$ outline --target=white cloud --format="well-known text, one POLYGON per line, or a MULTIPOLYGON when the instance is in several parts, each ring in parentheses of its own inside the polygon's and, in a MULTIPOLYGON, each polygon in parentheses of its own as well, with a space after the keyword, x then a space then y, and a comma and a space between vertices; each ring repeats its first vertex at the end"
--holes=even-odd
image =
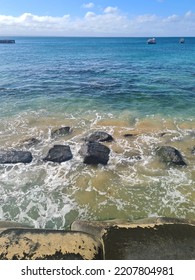
POLYGON ((42 16, 34 15, 30 13, 25 13, 17 17, 11 16, 0 15, 0 34, 5 35, 15 34, 16 35, 43 35, 47 35, 51 32, 54 36, 56 32, 61 32, 66 26, 70 28, 70 17, 69 15, 65 15, 61 17, 42 16))
POLYGON ((141 15, 136 17, 136 21, 139 23, 143 23, 154 22, 159 19, 158 18, 156 15, 141 15))
POLYGON ((169 16, 162 21, 167 22, 176 22, 180 20, 180 17, 178 15, 174 14, 170 16, 169 16))
POLYGON ((81 6, 84 8, 89 9, 94 8, 95 4, 92 2, 88 2, 90 3, 85 3, 81 6))
POLYGON ((96 17, 96 14, 93 12, 88 12, 85 14, 85 18, 88 19, 96 17))
POLYGON ((119 9, 117 7, 113 7, 109 6, 104 9, 104 13, 109 13, 112 14, 110 13, 114 14, 119 12, 119 9))
POLYGON ((189 11, 184 14, 179 16, 174 14, 167 17, 160 17, 156 15, 150 15, 150 14, 135 16, 137 17, 130 18, 120 12, 117 7, 107 7, 99 14, 89 11, 85 15, 84 17, 74 18, 69 15, 65 15, 61 17, 43 16, 35 15, 28 12, 16 17, 12 16, 0 15, 0 36, 9 35, 28 35, 65 36, 140 36, 182 36, 194 36, 195 32, 195 13, 189 11))
POLYGON ((195 13, 191 12, 193 11, 189 11, 185 14, 185 18, 189 19, 193 19, 194 21, 195 17, 195 13))

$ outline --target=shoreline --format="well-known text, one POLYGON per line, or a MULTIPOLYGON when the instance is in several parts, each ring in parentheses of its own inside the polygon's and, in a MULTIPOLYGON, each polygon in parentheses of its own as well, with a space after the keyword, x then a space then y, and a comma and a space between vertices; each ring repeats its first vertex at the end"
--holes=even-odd
POLYGON ((8 217, 15 220, 28 221, 37 228, 44 227, 62 228, 67 226, 76 218, 83 218, 104 219, 115 218, 134 219, 156 215, 194 218, 193 205, 193 183, 195 179, 194 164, 195 158, 192 152, 195 142, 194 134, 195 128, 195 121, 181 122, 170 121, 152 118, 146 118, 132 123, 123 119, 108 118, 93 120, 89 116, 88 120, 80 119, 78 123, 74 118, 69 120, 50 118, 46 119, 36 118, 27 121, 22 130, 19 124, 21 135, 14 139, 15 144, 11 146, 7 139, 5 149, 20 149, 32 152, 33 160, 30 164, 26 165, 21 164, 2 166, 0 179, 4 186, 4 197, 11 199, 1 203, 6 205, 0 209, 1 218, 8 217), (84 142, 83 137, 97 130, 102 130, 113 135, 114 141, 102 143, 111 150, 108 165, 93 167, 84 164, 79 151, 84 142), (154 152, 157 147, 164 145, 172 146, 180 151, 187 164, 187 168, 175 167, 168 167, 157 159, 154 152), (54 145, 69 145, 73 155, 72 159, 59 165, 51 162, 46 163, 42 160, 54 145), (70 126, 72 133, 51 138, 51 132, 62 127, 62 123, 70 126), (24 208, 13 207, 11 200, 20 198, 24 208), (35 134, 25 134, 31 124, 30 133, 34 130, 35 134), (56 217, 52 220, 49 215, 52 211, 56 217), (9 193, 9 189, 13 190, 13 195, 9 193), (17 177, 17 183, 15 183, 14 177, 17 177))

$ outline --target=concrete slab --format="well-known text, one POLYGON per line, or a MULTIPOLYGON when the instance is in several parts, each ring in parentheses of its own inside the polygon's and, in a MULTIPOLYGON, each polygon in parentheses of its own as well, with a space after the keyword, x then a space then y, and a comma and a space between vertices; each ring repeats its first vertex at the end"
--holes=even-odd
POLYGON ((102 239, 104 245, 105 259, 113 260, 118 259, 131 260, 129 259, 138 260, 188 260, 195 259, 195 222, 188 220, 168 218, 162 218, 153 218, 134 221, 133 222, 116 220, 112 221, 105 221, 101 222, 95 221, 76 221, 71 225, 71 230, 77 230, 93 234, 102 239))
POLYGON ((16 229, 7 229, 0 233, 0 259, 3 260, 66 260, 68 259, 72 260, 76 259, 81 260, 86 260, 103 259, 103 249, 101 241, 96 237, 87 233, 66 231, 51 230, 31 229, 16 229))

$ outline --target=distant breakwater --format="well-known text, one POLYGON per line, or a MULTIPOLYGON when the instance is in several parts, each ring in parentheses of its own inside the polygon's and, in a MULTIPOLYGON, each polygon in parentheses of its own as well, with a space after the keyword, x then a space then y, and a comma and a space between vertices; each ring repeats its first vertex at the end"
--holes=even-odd
POLYGON ((6 40, 0 40, 0 44, 15 44, 15 40, 10 40, 6 39, 8 40, 4 39, 6 40))

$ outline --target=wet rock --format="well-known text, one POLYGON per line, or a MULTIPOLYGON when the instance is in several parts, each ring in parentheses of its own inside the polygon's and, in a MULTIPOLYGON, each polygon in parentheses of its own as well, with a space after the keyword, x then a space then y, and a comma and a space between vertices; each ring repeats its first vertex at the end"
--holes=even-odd
POLYGON ((42 141, 36 138, 32 137, 33 138, 25 139, 23 142, 23 144, 27 147, 31 147, 36 145, 40 143, 42 141))
POLYGON ((54 138, 52 137, 63 136, 67 135, 71 132, 71 128, 68 126, 64 126, 66 127, 63 127, 56 129, 51 132, 51 137, 54 138))
POLYGON ((0 259, 3 260, 88 260, 103 259, 103 249, 102 242, 96 237, 87 233, 66 231, 52 230, 30 229, 21 229, 7 229, 0 233, 0 259))
POLYGON ((133 155, 129 158, 132 160, 133 160, 137 161, 142 159, 141 155, 133 155))
POLYGON ((54 145, 49 151, 47 155, 43 160, 48 161, 57 162, 59 163, 67 161, 71 159, 72 159, 73 156, 70 147, 67 145, 54 145))
POLYGON ((187 165, 184 160, 181 154, 178 150, 173 147, 169 146, 162 146, 158 148, 157 147, 156 154, 159 156, 161 161, 166 163, 170 165, 176 165, 185 166, 187 165))
POLYGON ((137 160, 141 160, 142 158, 141 154, 138 152, 133 150, 131 151, 125 151, 123 154, 126 158, 137 161, 137 160))
POLYGON ((135 136, 135 134, 128 133, 123 135, 125 138, 129 138, 135 136))
POLYGON ((161 132, 163 133, 159 133, 159 137, 162 137, 168 133, 165 132, 161 132))
POLYGON ((9 151, 0 151, 0 164, 8 164, 25 163, 29 163, 31 162, 33 158, 31 153, 27 151, 23 151, 11 150, 9 151))
POLYGON ((114 140, 112 136, 109 134, 105 132, 101 131, 97 131, 91 134, 83 140, 90 142, 110 142, 114 140))
POLYGON ((79 152, 83 158, 83 162, 87 164, 92 164, 96 165, 97 164, 101 164, 106 165, 109 159, 109 157, 110 149, 100 143, 96 142, 86 142, 81 148, 79 152))

